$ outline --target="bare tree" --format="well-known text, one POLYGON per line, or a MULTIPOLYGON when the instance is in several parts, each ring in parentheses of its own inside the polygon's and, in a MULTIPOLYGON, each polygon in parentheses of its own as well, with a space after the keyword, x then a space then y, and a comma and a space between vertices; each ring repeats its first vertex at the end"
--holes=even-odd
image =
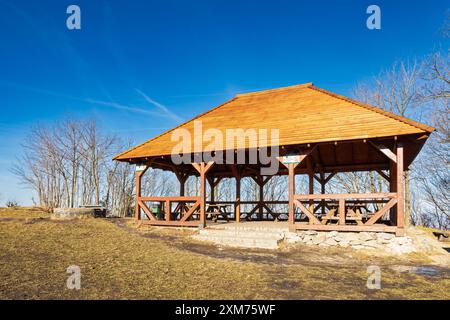
POLYGON ((439 228, 446 229, 450 227, 450 129, 450 70, 449 66, 450 62, 450 57, 448 52, 438 52, 428 56, 424 63, 424 69, 422 75, 424 81, 421 92, 421 96, 424 102, 428 104, 430 111, 429 119, 436 129, 436 132, 431 136, 423 154, 420 158, 419 164, 421 174, 418 189, 426 204, 421 210, 428 215, 427 223, 431 226, 439 228))
MULTIPOLYGON (((420 118, 423 111, 421 108, 423 101, 421 97, 419 89, 422 69, 422 65, 415 60, 404 62, 397 62, 389 69, 383 72, 367 83, 359 83, 353 92, 353 96, 360 101, 370 104, 405 117, 416 118, 420 118)), ((374 192, 380 192, 388 187, 385 181, 377 174, 369 173, 369 179, 362 177, 360 173, 351 173, 338 176, 338 180, 344 185, 358 185, 364 189, 374 192)), ((409 224, 410 208, 410 173, 407 169, 405 172, 405 222, 409 224)), ((349 192, 358 190, 346 190, 349 192)))
POLYGON ((132 196, 134 185, 134 173, 131 166, 111 161, 112 156, 125 146, 113 135, 105 135, 101 134, 95 121, 82 121, 70 119, 66 119, 50 126, 38 125, 32 128, 27 138, 22 145, 23 151, 11 171, 20 178, 24 185, 30 188, 36 193, 38 204, 47 208, 62 207, 75 207, 81 205, 103 205, 111 209, 114 214, 123 215, 129 213, 132 206, 132 196))

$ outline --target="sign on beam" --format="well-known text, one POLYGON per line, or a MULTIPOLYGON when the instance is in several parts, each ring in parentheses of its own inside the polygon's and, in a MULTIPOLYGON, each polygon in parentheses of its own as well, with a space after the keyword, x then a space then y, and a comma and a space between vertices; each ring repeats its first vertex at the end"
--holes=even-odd
POLYGON ((280 161, 284 164, 297 164, 301 163, 304 157, 304 155, 302 158, 302 155, 286 155, 288 156, 284 156, 280 157, 280 161))
POLYGON ((148 165, 142 164, 136 164, 136 166, 135 171, 137 172, 141 172, 146 170, 147 166, 148 165))

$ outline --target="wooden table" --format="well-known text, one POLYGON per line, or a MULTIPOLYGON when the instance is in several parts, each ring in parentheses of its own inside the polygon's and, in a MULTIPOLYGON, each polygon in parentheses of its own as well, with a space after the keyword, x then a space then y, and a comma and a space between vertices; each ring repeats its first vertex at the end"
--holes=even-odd
POLYGON ((212 219, 213 222, 216 222, 219 216, 223 218, 228 222, 229 221, 228 217, 228 213, 227 208, 231 205, 227 204, 209 204, 206 206, 208 206, 206 211, 207 213, 207 217, 212 219))

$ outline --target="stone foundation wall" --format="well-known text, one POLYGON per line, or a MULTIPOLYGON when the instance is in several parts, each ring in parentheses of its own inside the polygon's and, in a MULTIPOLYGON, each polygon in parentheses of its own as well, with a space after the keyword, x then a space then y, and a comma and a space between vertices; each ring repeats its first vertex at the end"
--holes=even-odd
POLYGON ((290 232, 286 234, 286 242, 291 244, 300 243, 308 245, 316 245, 322 247, 330 247, 337 246, 346 248, 349 247, 355 249, 382 249, 392 253, 398 254, 416 252, 416 249, 411 238, 407 237, 397 237, 393 234, 388 233, 362 232, 357 233, 353 232, 342 232, 334 231, 328 232, 306 231, 298 231, 296 232, 290 232))

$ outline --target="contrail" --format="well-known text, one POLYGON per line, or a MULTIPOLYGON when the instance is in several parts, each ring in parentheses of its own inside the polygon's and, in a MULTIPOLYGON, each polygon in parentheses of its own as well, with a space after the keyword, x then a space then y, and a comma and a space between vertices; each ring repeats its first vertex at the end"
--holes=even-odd
POLYGON ((139 89, 135 89, 146 101, 160 109, 164 114, 173 120, 178 121, 176 122, 181 122, 184 120, 183 119, 171 111, 165 106, 158 102, 154 100, 149 97, 139 89))
MULTIPOLYGON (((68 95, 53 91, 22 85, 10 83, 7 83, 0 81, 0 86, 12 87, 17 89, 30 91, 35 93, 67 99, 74 100, 87 103, 111 107, 116 109, 121 110, 137 113, 145 114, 155 116, 161 116, 172 119, 176 119, 176 121, 180 121, 180 118, 174 118, 175 115, 168 110, 162 113, 160 112, 149 110, 145 108, 134 107, 113 102, 99 100, 88 98, 84 98, 68 95)), ((166 108, 159 103, 159 107, 166 108)))
POLYGON ((101 105, 113 107, 113 108, 132 112, 145 114, 152 115, 160 115, 160 113, 155 111, 148 110, 140 108, 132 107, 112 102, 102 101, 88 98, 86 99, 82 99, 82 101, 84 101, 88 103, 101 105))

